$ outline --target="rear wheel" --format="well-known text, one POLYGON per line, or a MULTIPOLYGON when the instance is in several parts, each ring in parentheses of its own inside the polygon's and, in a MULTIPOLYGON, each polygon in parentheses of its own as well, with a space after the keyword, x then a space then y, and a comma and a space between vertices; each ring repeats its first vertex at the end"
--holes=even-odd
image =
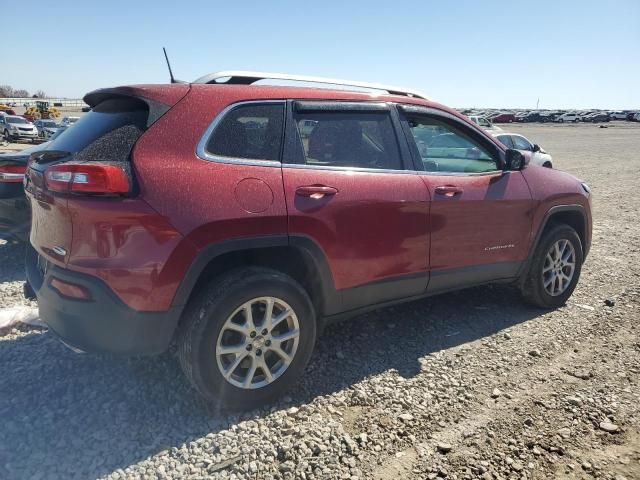
POLYGON ((580 239, 575 230, 567 225, 559 225, 552 228, 545 233, 540 241, 531 261, 529 269, 521 287, 521 291, 526 301, 541 308, 556 308, 564 305, 575 289, 580 275, 583 258, 583 252, 580 239))
POLYGON ((285 392, 300 377, 310 358, 316 338, 316 321, 314 309, 308 294, 295 280, 279 272, 262 268, 244 268, 215 279, 202 289, 189 305, 178 340, 179 360, 186 375, 197 390, 217 407, 225 409, 249 409, 270 402, 285 392))

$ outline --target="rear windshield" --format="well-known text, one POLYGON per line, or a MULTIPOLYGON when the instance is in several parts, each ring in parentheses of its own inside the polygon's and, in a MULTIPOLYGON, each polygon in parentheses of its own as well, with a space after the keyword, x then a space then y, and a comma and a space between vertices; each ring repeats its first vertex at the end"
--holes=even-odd
POLYGON ((133 145, 146 128, 148 116, 148 108, 144 102, 135 99, 113 98, 102 102, 67 129, 50 143, 47 149, 68 152, 97 158, 86 158, 86 160, 126 160, 123 155, 127 157, 133 145))

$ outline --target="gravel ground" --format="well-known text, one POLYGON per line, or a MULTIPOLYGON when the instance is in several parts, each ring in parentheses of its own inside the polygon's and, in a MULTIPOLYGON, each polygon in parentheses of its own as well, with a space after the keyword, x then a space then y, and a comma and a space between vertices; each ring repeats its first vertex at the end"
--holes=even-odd
MULTIPOLYGON (((605 129, 590 125, 523 125, 511 126, 553 154, 557 168, 570 171, 588 182, 594 194, 594 243, 575 294, 566 306, 550 313, 523 306, 513 288, 501 285, 478 288, 374 312, 329 328, 320 340, 305 377, 295 390, 274 406, 240 415, 227 415, 211 410, 187 385, 172 355, 129 359, 73 354, 45 331, 25 326, 0 334, 0 474, 0 479, 81 478, 394 479, 538 479, 561 478, 640 479, 640 338, 638 334, 640 289, 640 190, 636 187, 640 164, 640 124, 615 123, 605 129)), ((21 299, 21 247, 0 243, 0 307, 29 303, 21 299)))

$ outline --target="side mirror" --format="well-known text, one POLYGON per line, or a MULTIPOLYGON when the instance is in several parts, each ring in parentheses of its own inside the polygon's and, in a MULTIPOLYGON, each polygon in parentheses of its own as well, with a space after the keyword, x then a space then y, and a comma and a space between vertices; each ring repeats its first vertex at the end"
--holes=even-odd
POLYGON ((505 166, 504 170, 507 171, 513 170, 514 171, 518 171, 523 169, 525 165, 525 157, 521 151, 513 149, 508 149, 505 153, 505 166))
POLYGON ((536 152, 537 152, 541 150, 540 146, 536 144, 533 145, 533 150, 531 151, 536 152))

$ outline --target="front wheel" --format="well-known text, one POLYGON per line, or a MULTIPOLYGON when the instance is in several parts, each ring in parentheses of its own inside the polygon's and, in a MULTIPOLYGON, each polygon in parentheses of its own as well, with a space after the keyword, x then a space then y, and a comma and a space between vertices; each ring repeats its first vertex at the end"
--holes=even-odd
POLYGON ((215 279, 205 286, 187 308, 178 341, 179 361, 186 375, 195 388, 206 398, 222 409, 251 409, 272 401, 294 384, 302 374, 310 358, 316 340, 316 320, 314 308, 306 291, 291 277, 273 270, 252 267, 236 270, 215 279))
POLYGON ((3 135, 6 142, 10 143, 11 139, 11 137, 8 131, 9 130, 5 130, 3 135))
POLYGON ((575 230, 567 225, 558 225, 545 232, 536 249, 521 287, 521 291, 525 300, 529 303, 542 308, 556 308, 564 305, 575 289, 580 275, 583 261, 583 253, 581 241, 575 230))

